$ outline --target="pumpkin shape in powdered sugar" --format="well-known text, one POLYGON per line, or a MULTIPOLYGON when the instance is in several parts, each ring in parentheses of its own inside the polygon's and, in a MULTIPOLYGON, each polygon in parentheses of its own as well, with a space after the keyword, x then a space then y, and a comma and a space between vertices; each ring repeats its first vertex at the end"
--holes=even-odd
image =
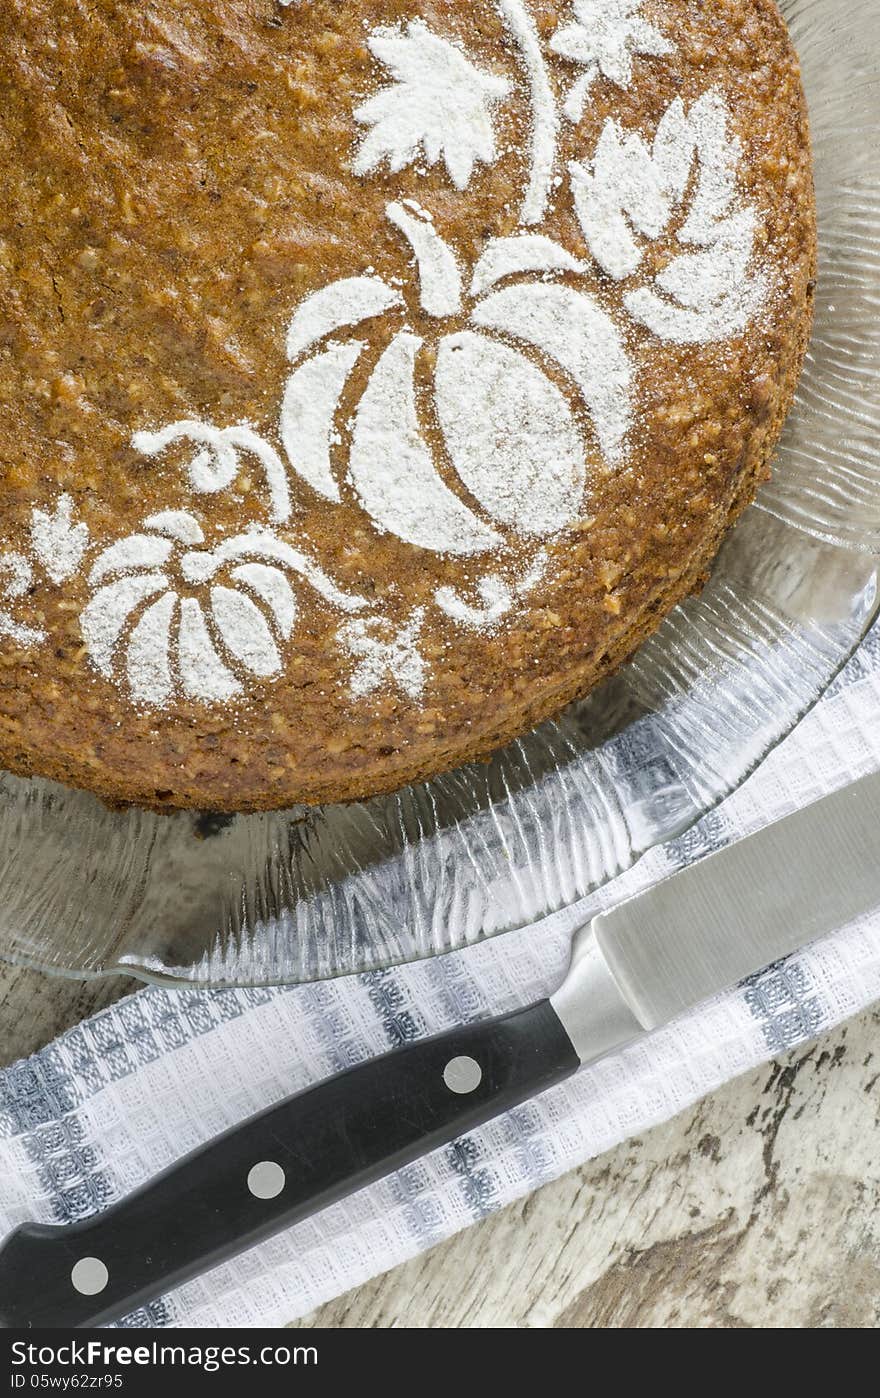
MULTIPOLYGON (((109 679, 117 667, 117 653, 124 650, 127 685, 133 701, 161 706, 178 691, 191 698, 214 701, 231 698, 243 690, 239 674, 268 679, 282 670, 281 644, 291 636, 297 614, 296 598, 281 564, 303 573, 303 559, 267 529, 254 528, 224 540, 213 549, 204 548, 204 534, 196 518, 184 511, 166 511, 145 519, 142 532, 126 536, 104 550, 92 565, 89 580, 94 592, 82 615, 82 629, 92 662, 109 679)), ((324 590, 332 586, 318 570, 306 564, 313 584, 324 590)))
MULTIPOLYGON (((620 334, 608 314, 590 296, 559 278, 585 269, 563 247, 543 235, 527 234, 491 240, 474 268, 466 296, 456 258, 426 217, 391 203, 385 212, 411 245, 418 266, 420 311, 449 328, 430 345, 435 357, 430 405, 419 404, 415 364, 427 340, 400 323, 372 369, 351 421, 346 477, 374 524, 413 545, 459 555, 478 554, 502 545, 499 527, 531 539, 548 538, 582 515, 590 449, 576 404, 587 413, 600 454, 611 464, 620 459, 630 420, 631 365, 620 334), (423 412, 434 418, 457 478, 486 515, 482 517, 444 481, 419 420, 423 412)), ((337 281, 308 297, 293 314, 286 347, 296 367, 288 380, 281 413, 281 435, 294 468, 329 500, 342 498, 332 464, 341 399, 378 316, 404 310, 401 293, 376 277, 367 275, 337 281)))

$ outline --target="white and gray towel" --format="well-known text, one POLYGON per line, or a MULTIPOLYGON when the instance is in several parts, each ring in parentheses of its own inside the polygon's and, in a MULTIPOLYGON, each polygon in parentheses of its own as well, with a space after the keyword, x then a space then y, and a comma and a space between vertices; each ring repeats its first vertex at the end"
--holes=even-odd
MULTIPOLYGON (((27 1219, 61 1223, 83 1218, 113 1202, 201 1142, 305 1085, 399 1044, 530 1001, 556 988, 565 967, 570 931, 597 910, 869 770, 880 769, 880 629, 876 627, 827 696, 740 790, 680 839, 652 851, 599 894, 536 925, 430 962, 298 988, 209 992, 145 988, 70 1031, 38 1053, 0 1072, 0 1235, 27 1219)), ((724 1082, 850 1016, 880 996, 880 906, 877 911, 490 1124, 178 1289, 128 1318, 128 1325, 226 1327, 282 1324, 415 1254, 624 1139, 667 1119, 724 1082)))

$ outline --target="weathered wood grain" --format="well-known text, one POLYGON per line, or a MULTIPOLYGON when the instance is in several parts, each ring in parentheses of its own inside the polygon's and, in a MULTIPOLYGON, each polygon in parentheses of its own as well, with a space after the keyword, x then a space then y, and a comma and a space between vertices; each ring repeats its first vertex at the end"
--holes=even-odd
POLYGON ((136 982, 126 978, 93 979, 84 981, 47 976, 37 972, 15 968, 0 961, 0 1066, 31 1053, 77 1022, 136 988, 136 982))
POLYGON ((880 1322, 880 1160, 878 1154, 880 1010, 874 1009, 820 1039, 815 1045, 727 1085, 694 1109, 603 1156, 426 1254, 324 1307, 301 1323, 324 1327, 455 1326, 599 1328, 873 1327, 880 1322))
MULTIPOLYGON (((880 1007, 819 1039, 815 1045, 730 1084, 675 1120, 608 1153, 415 1260, 329 1304, 298 1324, 323 1327, 558 1327, 562 1328, 815 1327, 868 1328, 880 1324, 880 1095, 880 1007)), ((0 1063, 31 1052, 64 1028, 134 987, 131 981, 66 982, 0 966, 0 1063)))

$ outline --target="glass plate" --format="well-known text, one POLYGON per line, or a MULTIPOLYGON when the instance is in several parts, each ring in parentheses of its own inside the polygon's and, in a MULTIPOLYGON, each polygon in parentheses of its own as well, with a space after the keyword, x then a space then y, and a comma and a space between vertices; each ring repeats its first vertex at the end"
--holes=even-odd
POLYGON ((854 649, 876 611, 880 526, 880 185, 880 20, 874 0, 790 0, 782 6, 800 53, 812 118, 820 225, 820 275, 814 339, 771 482, 726 542, 707 588, 675 611, 629 666, 587 699, 482 765, 367 803, 234 818, 109 811, 91 796, 42 781, 0 777, 0 956, 77 977, 123 971, 147 978, 213 985, 303 981, 376 967, 449 950, 537 918, 578 898, 628 865, 647 847, 682 831, 735 786, 812 705, 854 649))

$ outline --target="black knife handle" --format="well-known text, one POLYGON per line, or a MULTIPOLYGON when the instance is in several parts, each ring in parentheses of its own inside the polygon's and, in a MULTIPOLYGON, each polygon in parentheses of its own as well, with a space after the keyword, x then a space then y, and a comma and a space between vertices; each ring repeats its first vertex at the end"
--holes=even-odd
POLYGON ((578 1056, 548 1000, 504 1016, 474 1023, 393 1051, 326 1080, 257 1115, 206 1144, 103 1213, 66 1227, 24 1224, 0 1247, 0 1325, 7 1327, 80 1327, 104 1324, 402 1166, 570 1075, 579 1065, 578 1056), (96 1295, 82 1295, 73 1282, 95 1286, 107 1273, 104 1286, 96 1295), (264 1193, 279 1188, 273 1198, 256 1197, 249 1182, 264 1193))

